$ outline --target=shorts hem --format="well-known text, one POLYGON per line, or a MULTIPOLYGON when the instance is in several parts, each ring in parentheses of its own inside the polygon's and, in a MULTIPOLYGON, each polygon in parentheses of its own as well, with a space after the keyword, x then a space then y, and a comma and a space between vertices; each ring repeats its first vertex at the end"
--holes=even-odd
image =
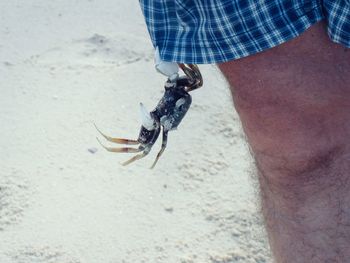
MULTIPOLYGON (((317 7, 315 7, 293 21, 289 23, 285 23, 284 27, 268 30, 262 26, 258 28, 254 28, 242 34, 251 34, 254 30, 258 30, 259 28, 263 28, 267 31, 269 31, 268 36, 275 36, 282 32, 288 32, 284 37, 264 44, 261 44, 264 40, 266 33, 257 35, 254 38, 251 42, 255 42, 254 50, 239 54, 235 49, 231 49, 228 51, 222 51, 221 47, 227 45, 228 41, 232 46, 243 45, 230 39, 237 39, 238 35, 234 35, 215 41, 209 41, 204 44, 197 44, 193 42, 186 44, 178 45, 174 44, 180 42, 167 39, 169 40, 158 41, 163 43, 158 43, 161 59, 165 61, 183 63, 206 64, 213 64, 226 62, 246 57, 269 49, 277 46, 295 38, 304 32, 310 27, 316 23, 324 19, 321 10, 317 7), (186 47, 193 51, 200 50, 208 50, 206 54, 202 52, 201 56, 194 56, 192 51, 190 56, 186 57, 186 47), (166 52, 168 48, 176 52, 166 52), (301 27, 297 27, 298 24, 303 26, 301 27), (304 21, 300 23, 303 19, 304 21)), ((251 45, 253 44, 249 43, 247 44, 251 45)))

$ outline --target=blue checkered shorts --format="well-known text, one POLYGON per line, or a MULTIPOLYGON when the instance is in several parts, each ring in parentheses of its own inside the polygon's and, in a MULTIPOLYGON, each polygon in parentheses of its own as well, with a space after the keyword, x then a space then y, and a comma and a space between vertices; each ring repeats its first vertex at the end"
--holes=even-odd
POLYGON ((166 61, 205 64, 223 62, 244 57, 267 49, 287 41, 299 35, 313 24, 323 19, 327 20, 329 37, 335 42, 350 47, 350 0, 217 0, 139 0, 154 47, 158 46, 161 58, 166 61))

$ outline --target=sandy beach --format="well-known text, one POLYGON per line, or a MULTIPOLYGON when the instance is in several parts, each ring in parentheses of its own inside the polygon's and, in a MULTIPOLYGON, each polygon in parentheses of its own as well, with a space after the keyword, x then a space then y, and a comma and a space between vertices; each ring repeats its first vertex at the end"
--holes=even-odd
POLYGON ((178 129, 169 133, 168 146, 154 170, 149 169, 160 147, 161 139, 157 142, 149 156, 125 167, 120 164, 129 158, 130 154, 114 154, 106 151, 97 143, 96 136, 109 145, 97 132, 93 123, 108 135, 136 139, 140 128, 139 103, 143 102, 150 111, 162 96, 165 77, 155 71, 153 57, 154 53, 138 2, 117 0, 33 1, 13 0, 0 2, 0 77, 1 81, 0 142, 1 149, 0 192, 0 263, 269 263, 271 258, 260 212, 258 191, 254 168, 239 120, 233 106, 230 92, 226 82, 214 65, 200 65, 204 81, 204 87, 192 93, 192 106, 178 129))

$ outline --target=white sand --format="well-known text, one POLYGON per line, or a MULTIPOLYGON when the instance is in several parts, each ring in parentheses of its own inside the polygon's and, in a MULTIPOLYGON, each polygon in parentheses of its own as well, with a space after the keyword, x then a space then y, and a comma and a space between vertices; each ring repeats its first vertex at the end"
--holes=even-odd
POLYGON ((112 263, 163 262, 202 263, 271 262, 258 207, 258 194, 252 178, 253 168, 237 116, 233 108, 228 87, 214 66, 201 66, 206 85, 200 90, 193 92, 193 104, 178 130, 170 133, 168 147, 154 170, 149 169, 160 146, 159 141, 149 156, 127 167, 119 165, 131 156, 125 154, 112 154, 101 148, 95 138, 98 134, 92 125, 93 121, 107 134, 123 137, 137 138, 140 125, 138 105, 141 101, 151 110, 162 96, 164 78, 153 69, 153 50, 137 1, 113 0, 79 0, 43 1, 10 0, 0 2, 0 106, 0 144, 1 148, 0 197, 0 263, 112 263))

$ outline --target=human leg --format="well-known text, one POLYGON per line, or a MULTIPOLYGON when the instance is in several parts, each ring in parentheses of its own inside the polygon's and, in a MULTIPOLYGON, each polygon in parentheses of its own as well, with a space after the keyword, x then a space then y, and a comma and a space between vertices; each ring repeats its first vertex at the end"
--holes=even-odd
POLYGON ((325 23, 316 24, 296 39, 256 55, 218 65, 230 84, 235 106, 239 114, 256 162, 261 190, 262 207, 271 246, 276 262, 345 262, 350 256, 350 127, 350 50, 331 42, 326 35, 325 23))

